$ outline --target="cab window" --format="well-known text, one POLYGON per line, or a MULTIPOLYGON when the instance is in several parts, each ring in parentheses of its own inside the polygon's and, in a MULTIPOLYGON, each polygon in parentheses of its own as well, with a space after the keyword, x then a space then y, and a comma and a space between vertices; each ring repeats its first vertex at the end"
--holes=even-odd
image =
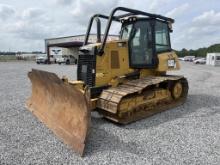
POLYGON ((128 40, 130 35, 130 34, 133 24, 128 24, 128 25, 123 27, 122 30, 121 39, 124 40, 128 40))
POLYGON ((170 49, 169 34, 169 29, 167 24, 163 22, 157 21, 156 20, 155 29, 155 38, 156 52, 161 52, 170 51, 171 47, 170 49))

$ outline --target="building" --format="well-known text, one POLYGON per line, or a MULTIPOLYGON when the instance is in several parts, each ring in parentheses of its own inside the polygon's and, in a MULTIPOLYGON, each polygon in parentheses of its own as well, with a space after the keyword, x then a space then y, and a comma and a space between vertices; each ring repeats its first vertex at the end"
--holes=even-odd
POLYGON ((216 66, 220 66, 220 53, 207 53, 206 60, 206 64, 209 65, 216 66))
MULTIPOLYGON (((75 36, 70 36, 66 37, 54 38, 45 39, 45 44, 48 60, 48 61, 52 61, 49 59, 53 58, 65 56, 72 56, 76 59, 78 59, 78 53, 79 47, 81 47, 83 45, 85 37, 85 35, 77 35, 75 36)), ((91 43, 96 43, 97 39, 97 35, 95 34, 90 34, 90 36, 88 42, 91 43)), ((119 36, 115 35, 109 35, 108 40, 108 41, 113 40, 117 40, 119 36)))

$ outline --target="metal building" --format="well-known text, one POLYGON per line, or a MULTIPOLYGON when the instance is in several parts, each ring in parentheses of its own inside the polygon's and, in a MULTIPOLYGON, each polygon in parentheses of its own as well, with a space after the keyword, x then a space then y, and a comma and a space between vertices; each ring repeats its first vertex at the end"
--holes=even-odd
MULTIPOLYGON (((53 38, 45 39, 45 43, 46 51, 49 63, 52 60, 49 60, 53 57, 60 56, 70 55, 74 57, 76 59, 78 59, 78 54, 79 46, 80 48, 83 44, 85 37, 85 35, 77 35, 73 36, 69 36, 65 37, 53 38)), ((89 38, 89 42, 91 43, 95 43, 97 40, 97 35, 95 34, 91 34, 89 38)), ((118 39, 118 36, 116 35, 110 35, 108 38, 108 40, 114 40, 118 39)))

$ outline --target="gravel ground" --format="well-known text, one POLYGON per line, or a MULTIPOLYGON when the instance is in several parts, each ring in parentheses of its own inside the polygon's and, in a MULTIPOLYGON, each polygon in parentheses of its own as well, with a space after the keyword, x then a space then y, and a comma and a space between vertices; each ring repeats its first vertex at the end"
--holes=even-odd
POLYGON ((19 62, 8 62, 6 63, 0 63, 0 126, 0 164, 146 164, 210 164, 220 165, 220 67, 215 67, 200 65, 194 65, 190 63, 182 63, 182 70, 175 73, 184 75, 188 78, 190 90, 187 102, 182 106, 173 109, 125 126, 119 126, 107 121, 103 119, 97 114, 93 114, 92 122, 92 126, 86 149, 85 157, 81 158, 60 141, 24 107, 25 101, 31 93, 31 86, 30 82, 27 78, 27 72, 33 68, 38 68, 54 72, 60 76, 67 75, 73 79, 75 79, 76 66, 54 65, 36 65, 35 63, 19 62))

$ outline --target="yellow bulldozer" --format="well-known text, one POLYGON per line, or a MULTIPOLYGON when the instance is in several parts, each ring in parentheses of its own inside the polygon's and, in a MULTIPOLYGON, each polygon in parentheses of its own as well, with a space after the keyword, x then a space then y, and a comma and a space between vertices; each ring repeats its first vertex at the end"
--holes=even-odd
POLYGON ((32 83, 32 95, 28 100, 26 104, 27 108, 52 130, 59 138, 81 155, 83 154, 91 123, 91 112, 96 111, 105 118, 115 123, 125 124, 130 123, 157 113, 180 105, 185 102, 188 92, 188 84, 187 79, 179 75, 168 75, 167 71, 179 70, 180 66, 177 55, 171 48, 170 38, 170 34, 174 20, 160 15, 152 14, 137 10, 121 7, 114 8, 109 16, 98 14, 91 17, 85 38, 84 45, 79 49, 79 53, 77 71, 77 80, 73 81, 65 77, 59 78, 56 74, 40 70, 33 69, 27 74, 32 83), (120 23, 121 27, 119 38, 118 40, 108 41, 109 31, 113 21, 120 23), (87 43, 94 20, 97 24, 97 43, 87 43), (107 19, 107 25, 103 36, 101 39, 101 20, 107 19), (117 11, 121 14, 116 15, 117 11))

